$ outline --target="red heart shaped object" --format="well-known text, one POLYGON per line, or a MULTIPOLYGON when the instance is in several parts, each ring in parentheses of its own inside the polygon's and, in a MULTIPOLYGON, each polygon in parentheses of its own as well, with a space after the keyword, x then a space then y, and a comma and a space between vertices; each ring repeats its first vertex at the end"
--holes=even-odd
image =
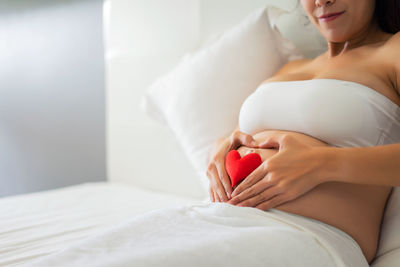
POLYGON ((230 150, 226 156, 225 161, 225 167, 228 174, 231 180, 232 188, 238 184, 243 180, 261 164, 262 160, 260 155, 256 153, 250 153, 241 158, 240 153, 236 150, 230 150))

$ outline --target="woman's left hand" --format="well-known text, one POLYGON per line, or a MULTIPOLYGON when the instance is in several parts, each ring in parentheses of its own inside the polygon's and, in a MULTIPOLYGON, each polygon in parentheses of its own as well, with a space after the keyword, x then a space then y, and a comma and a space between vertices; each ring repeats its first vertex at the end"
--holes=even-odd
POLYGON ((279 151, 273 156, 266 160, 233 190, 232 197, 227 203, 240 206, 248 206, 266 210, 270 209, 297 198, 312 189, 319 184, 324 182, 323 177, 323 169, 326 162, 326 158, 322 156, 321 147, 325 147, 330 145, 309 136, 296 132, 268 131, 265 140, 257 145, 258 148, 279 148, 279 151))

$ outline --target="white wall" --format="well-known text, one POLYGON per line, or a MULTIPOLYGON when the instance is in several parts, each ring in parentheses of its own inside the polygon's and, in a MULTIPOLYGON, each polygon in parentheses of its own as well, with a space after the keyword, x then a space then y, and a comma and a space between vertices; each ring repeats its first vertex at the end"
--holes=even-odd
POLYGON ((102 1, 98 0, 0 0, 0 192, 0 196, 43 190, 75 184, 87 181, 98 181, 106 179, 105 155, 105 116, 104 63, 102 25, 102 1))
POLYGON ((197 1, 189 0, 170 0, 166 1, 154 0, 113 0, 106 2, 105 10, 106 14, 106 67, 107 131, 107 156, 108 176, 111 181, 123 182, 151 189, 186 195, 202 196, 201 186, 194 176, 196 175, 168 130, 148 118, 140 109, 140 100, 148 85, 157 76, 162 74, 175 64, 184 51, 190 50, 198 45, 199 37, 199 6, 197 1), (172 161, 176 163, 173 167, 170 163, 172 161))
MULTIPOLYGON (((226 29, 233 26, 255 9, 272 1, 264 0, 244 1, 240 0, 109 0, 105 3, 106 33, 107 140, 107 156, 108 176, 111 181, 123 182, 165 192, 201 198, 209 194, 201 185, 200 180, 172 134, 167 128, 152 120, 140 109, 140 101, 148 86, 158 77, 170 70, 186 53, 194 51, 226 29)), ((298 0, 287 0, 282 4, 292 8, 298 0)))

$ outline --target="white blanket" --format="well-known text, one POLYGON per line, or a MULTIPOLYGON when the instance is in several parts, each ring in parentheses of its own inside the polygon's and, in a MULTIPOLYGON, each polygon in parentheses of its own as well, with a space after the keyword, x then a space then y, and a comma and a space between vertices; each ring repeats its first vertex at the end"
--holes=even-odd
POLYGON ((195 205, 186 205, 177 207, 154 210, 132 218, 101 233, 94 237, 86 239, 58 253, 47 256, 38 261, 35 266, 110 266, 116 267, 129 266, 172 266, 176 267, 199 266, 267 266, 302 267, 325 266, 340 267, 344 266, 361 267, 369 266, 356 242, 343 232, 333 227, 315 220, 273 209, 265 212, 255 208, 234 206, 226 203, 204 203, 195 205))
POLYGON ((152 210, 201 203, 201 200, 153 191, 140 187, 117 183, 101 182, 96 182, 77 185, 45 191, 0 198, 0 267, 19 266, 23 264, 29 265, 30 263, 74 245, 85 239, 95 236, 109 228, 152 210))

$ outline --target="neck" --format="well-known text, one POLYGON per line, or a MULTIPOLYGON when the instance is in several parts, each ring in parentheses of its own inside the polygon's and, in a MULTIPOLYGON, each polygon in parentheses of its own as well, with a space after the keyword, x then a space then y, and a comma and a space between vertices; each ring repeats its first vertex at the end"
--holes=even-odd
POLYGON ((377 21, 371 21, 373 22, 365 27, 355 35, 343 42, 334 42, 328 41, 328 50, 326 54, 328 58, 332 58, 338 56, 347 52, 355 48, 365 45, 371 44, 382 41, 386 35, 378 26, 377 21))

